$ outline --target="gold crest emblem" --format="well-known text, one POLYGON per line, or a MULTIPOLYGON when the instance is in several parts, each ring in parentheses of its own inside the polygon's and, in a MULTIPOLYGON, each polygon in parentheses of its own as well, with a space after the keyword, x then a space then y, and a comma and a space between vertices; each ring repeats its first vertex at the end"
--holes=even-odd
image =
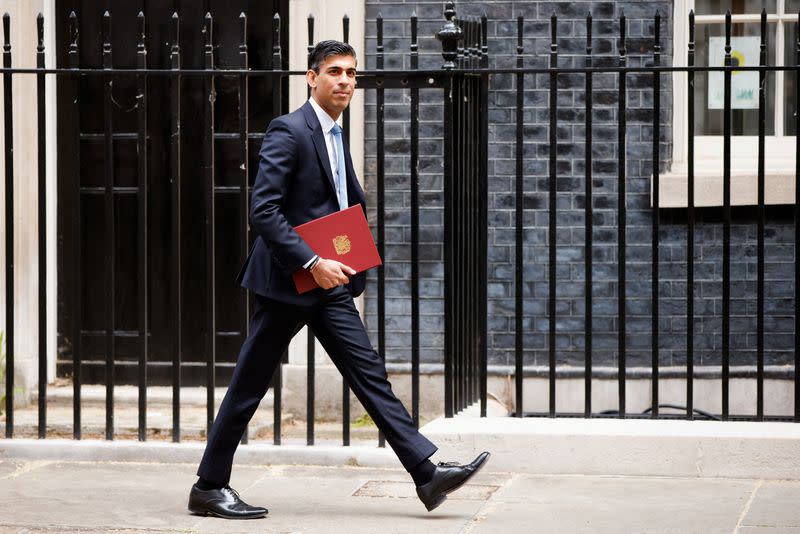
POLYGON ((333 238, 333 242, 337 255, 343 255, 349 253, 351 249, 351 243, 347 235, 340 235, 333 238))

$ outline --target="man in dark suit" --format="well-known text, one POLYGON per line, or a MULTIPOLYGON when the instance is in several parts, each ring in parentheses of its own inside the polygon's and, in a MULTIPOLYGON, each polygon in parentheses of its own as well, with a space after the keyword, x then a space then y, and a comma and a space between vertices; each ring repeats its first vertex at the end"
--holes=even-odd
POLYGON ((237 281, 256 295, 248 339, 244 342, 227 392, 211 430, 198 472, 199 479, 190 492, 189 510, 194 513, 236 519, 266 516, 266 508, 247 505, 229 485, 234 453, 248 423, 265 393, 289 341, 307 323, 415 482, 420 499, 430 511, 443 502, 447 494, 464 484, 487 461, 489 453, 484 452, 470 464, 440 463, 436 466, 428 459, 438 448, 417 431, 407 411, 392 391, 383 362, 372 347, 353 301, 364 289, 366 276, 335 260, 320 257, 298 236, 293 227, 359 203, 365 210, 365 198, 355 174, 349 152, 336 121, 351 100, 355 88, 356 56, 352 46, 336 41, 322 41, 313 49, 307 78, 312 98, 295 112, 274 119, 268 127, 260 152, 259 168, 252 193, 250 217, 257 236, 237 281), (320 287, 301 296, 295 289, 291 273, 306 268, 320 287))

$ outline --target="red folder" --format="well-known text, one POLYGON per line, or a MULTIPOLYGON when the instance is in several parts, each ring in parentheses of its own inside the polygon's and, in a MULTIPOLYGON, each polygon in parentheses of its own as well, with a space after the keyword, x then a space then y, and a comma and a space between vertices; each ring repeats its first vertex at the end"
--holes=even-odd
MULTIPOLYGON (((297 226, 293 228, 311 249, 322 258, 336 260, 359 272, 365 271, 382 263, 374 242, 361 205, 357 204, 348 208, 297 226)), ((310 272, 302 268, 292 274, 299 295, 318 287, 310 272)))

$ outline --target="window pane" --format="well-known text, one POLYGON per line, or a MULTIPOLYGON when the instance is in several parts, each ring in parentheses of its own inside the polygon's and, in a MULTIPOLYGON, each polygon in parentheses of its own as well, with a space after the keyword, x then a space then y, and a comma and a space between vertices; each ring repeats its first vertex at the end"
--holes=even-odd
MULTIPOLYGON (((695 130, 698 135, 723 135, 723 96, 724 78, 721 72, 711 73, 697 72, 695 83, 695 130)), ((732 135, 758 135, 758 72, 735 72, 732 76, 732 135)), ((732 50, 734 65, 759 65, 760 24, 756 23, 732 24, 732 50)), ((696 64, 700 66, 709 65, 709 59, 714 60, 715 65, 723 65, 722 52, 724 41, 724 24, 706 24, 697 26, 696 35, 696 64)), ((766 117, 766 135, 774 135, 774 95, 775 73, 771 72, 767 74, 766 117)), ((767 39, 767 63, 771 65, 775 64, 775 47, 768 44, 775 42, 776 28, 775 24, 769 24, 767 39)))
POLYGON ((739 0, 696 0, 695 5, 695 13, 698 15, 724 15, 728 9, 733 14, 760 13, 763 8, 766 8, 768 13, 776 13, 776 0, 770 0, 766 1, 758 0, 747 0, 743 1, 739 0))
MULTIPOLYGON (((784 127, 785 135, 789 136, 793 136, 797 135, 797 119, 796 96, 797 71, 792 71, 786 70, 784 76, 784 101, 785 117, 784 127)), ((797 24, 785 24, 784 29, 785 34, 784 59, 784 65, 795 65, 797 61, 797 55, 796 50, 798 33, 797 35, 797 24)), ((796 3, 800 4, 800 0, 796 0, 796 3)))
POLYGON ((785 2, 784 13, 789 14, 797 14, 800 10, 800 0, 786 0, 785 2))

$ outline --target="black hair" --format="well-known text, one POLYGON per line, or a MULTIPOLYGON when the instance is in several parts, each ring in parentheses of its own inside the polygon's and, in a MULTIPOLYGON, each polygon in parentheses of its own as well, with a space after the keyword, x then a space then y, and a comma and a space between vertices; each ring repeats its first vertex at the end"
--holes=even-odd
POLYGON ((328 57, 339 55, 351 56, 356 59, 356 53, 352 46, 344 42, 333 40, 326 40, 318 42, 310 54, 310 64, 309 68, 319 74, 320 67, 328 57))

